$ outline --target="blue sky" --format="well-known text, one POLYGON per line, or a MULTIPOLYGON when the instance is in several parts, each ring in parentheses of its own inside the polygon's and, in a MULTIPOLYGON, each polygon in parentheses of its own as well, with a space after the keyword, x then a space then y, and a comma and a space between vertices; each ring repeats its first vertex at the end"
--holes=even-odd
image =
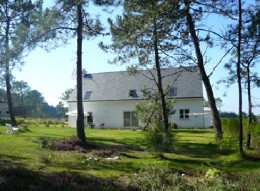
MULTIPOLYGON (((15 70, 14 73, 16 80, 22 80, 28 83, 31 88, 39 91, 50 105, 57 105, 59 101, 59 98, 66 89, 73 88, 76 84, 76 78, 75 74, 76 66, 76 39, 72 39, 68 44, 48 52, 40 48, 37 48, 31 52, 24 60, 25 65, 23 66, 21 71, 15 70)), ((113 58, 113 56, 106 53, 99 49, 97 44, 102 40, 109 40, 110 37, 100 37, 93 40, 85 40, 83 43, 83 67, 90 73, 113 71, 120 71, 125 70, 126 66, 120 66, 108 64, 109 59, 113 58)), ((237 86, 236 84, 227 89, 226 89, 224 85, 217 85, 216 81, 220 79, 227 73, 223 69, 223 65, 220 65, 214 73, 211 79, 215 96, 216 97, 220 97, 223 101, 222 111, 232 111, 237 112, 238 106, 237 86), (222 95, 226 93, 226 97, 222 95)), ((208 73, 212 70, 213 65, 222 55, 220 50, 213 50, 209 52, 208 56, 212 58, 212 62, 206 66, 208 73)), ((254 88, 252 93, 253 97, 253 103, 260 105, 260 88, 254 88)), ((246 94, 243 94, 244 98, 243 110, 247 111, 246 94)), ((255 114, 260 114, 260 107, 258 107, 253 110, 255 114)), ((260 64, 258 64, 257 71, 260 71, 260 64)), ((203 97, 207 97, 205 93, 203 97)))

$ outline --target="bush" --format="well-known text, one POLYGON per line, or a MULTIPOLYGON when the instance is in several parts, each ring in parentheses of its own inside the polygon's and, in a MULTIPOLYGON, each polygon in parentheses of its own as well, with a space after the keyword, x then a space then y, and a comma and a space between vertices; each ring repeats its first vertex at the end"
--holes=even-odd
POLYGON ((219 170, 215 168, 211 168, 213 169, 208 169, 204 177, 204 178, 209 180, 212 179, 216 178, 220 176, 220 170, 219 170))
POLYGON ((165 152, 171 152, 173 149, 173 136, 170 130, 169 132, 165 132, 162 124, 158 121, 152 125, 152 128, 149 128, 145 138, 147 145, 148 150, 154 154, 158 157, 161 157, 164 151, 165 152))
POLYGON ((228 135, 226 136, 231 136, 238 137, 238 119, 234 118, 223 118, 225 119, 221 119, 222 127, 224 134, 228 135))
MULTIPOLYGON (((238 119, 236 118, 222 118, 221 120, 223 132, 224 134, 223 141, 222 139, 219 143, 219 145, 221 149, 225 149, 234 147, 234 145, 237 145, 238 139, 239 130, 238 129, 238 119)), ((260 152, 260 125, 256 123, 258 122, 255 120, 253 120, 251 126, 249 130, 247 128, 247 118, 244 118, 243 121, 243 125, 244 139, 246 139, 247 132, 250 131, 251 133, 251 146, 258 152, 260 152)))
POLYGON ((49 139, 45 137, 40 137, 38 140, 38 141, 40 148, 49 148, 51 144, 50 143, 50 139, 49 139))
POLYGON ((238 136, 239 132, 238 127, 238 119, 236 118, 222 118, 221 121, 223 133, 224 135, 222 140, 218 141, 218 145, 220 149, 224 150, 228 150, 233 148, 238 145, 238 136))
POLYGON ((252 145, 251 145, 259 154, 260 152, 260 125, 258 124, 253 124, 251 131, 251 137, 252 145))
POLYGON ((31 130, 29 129, 27 123, 21 123, 19 126, 19 131, 23 132, 27 132, 31 130))

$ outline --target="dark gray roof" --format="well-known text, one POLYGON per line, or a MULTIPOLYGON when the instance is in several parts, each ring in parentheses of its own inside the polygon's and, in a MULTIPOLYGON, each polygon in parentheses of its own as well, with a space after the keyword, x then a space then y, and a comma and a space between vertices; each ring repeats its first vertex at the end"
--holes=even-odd
MULTIPOLYGON (((155 76, 156 72, 155 70, 149 71, 144 70, 135 75, 131 75, 125 71, 117 72, 95 73, 83 78, 83 101, 107 101, 126 100, 143 99, 143 94, 142 96, 141 90, 146 89, 156 89, 155 81, 151 79, 155 76), (137 96, 129 96, 129 90, 136 90, 137 96), (87 99, 84 99, 85 94, 87 99)), ((166 88, 167 85, 176 88, 177 92, 175 98, 194 98, 198 97, 201 98, 203 97, 202 88, 202 82, 198 72, 193 70, 193 71, 188 70, 185 68, 170 68, 166 69, 162 69, 163 83, 166 88)), ((76 101, 76 87, 73 92, 69 101, 76 101)))

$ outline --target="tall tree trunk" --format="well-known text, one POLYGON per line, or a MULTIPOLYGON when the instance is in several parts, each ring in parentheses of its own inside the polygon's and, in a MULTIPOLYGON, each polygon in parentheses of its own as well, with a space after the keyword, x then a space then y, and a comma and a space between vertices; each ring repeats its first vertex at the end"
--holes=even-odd
POLYGON ((158 79, 157 86, 160 97, 160 99, 162 107, 162 114, 164 129, 166 133, 168 133, 169 127, 169 122, 167 112, 167 108, 166 104, 165 95, 163 89, 162 82, 161 69, 159 57, 158 44, 157 30, 156 19, 154 19, 154 26, 153 37, 153 41, 155 57, 155 62, 157 74, 158 79))
POLYGON ((248 101, 248 112, 247 129, 247 133, 246 144, 246 148, 249 149, 251 145, 251 133, 252 117, 252 108, 251 91, 251 87, 250 70, 250 65, 248 65, 247 68, 247 85, 248 101))
POLYGON ((215 139, 220 141, 223 137, 223 135, 221 123, 218 110, 216 106, 214 95, 210 82, 210 80, 207 75, 204 67, 204 63, 203 56, 201 52, 200 47, 199 40, 196 34, 195 29, 194 22, 190 13, 190 2, 189 0, 185 0, 186 12, 186 19, 189 30, 190 33, 193 41, 194 46, 197 59, 197 64, 199 69, 200 75, 204 84, 207 94, 209 104, 212 112, 213 118, 213 123, 215 130, 215 139))
POLYGON ((239 114, 238 119, 239 138, 239 152, 242 157, 244 153, 243 150, 243 133, 242 116, 242 94, 241 77, 241 39, 242 21, 242 7, 241 0, 238 0, 238 15, 239 13, 238 22, 238 34, 237 51, 237 65, 236 63, 237 71, 238 85, 239 103, 238 102, 239 106, 238 113, 239 114))
POLYGON ((77 114, 78 112, 77 119, 77 135, 80 140, 81 140, 82 144, 85 144, 86 142, 85 132, 84 129, 84 112, 82 100, 82 39, 83 41, 82 34, 82 28, 83 24, 82 17, 82 6, 79 2, 79 4, 77 4, 77 20, 78 24, 77 31, 77 114))
MULTIPOLYGON (((11 93, 10 75, 10 68, 9 64, 10 64, 9 40, 10 26, 9 17, 7 16, 8 17, 7 19, 5 35, 5 69, 5 73, 6 89, 7 99, 9 112, 11 123, 12 125, 16 126, 17 124, 14 113, 12 100, 11 93)), ((6 15, 8 15, 7 10, 6 11, 6 15)))

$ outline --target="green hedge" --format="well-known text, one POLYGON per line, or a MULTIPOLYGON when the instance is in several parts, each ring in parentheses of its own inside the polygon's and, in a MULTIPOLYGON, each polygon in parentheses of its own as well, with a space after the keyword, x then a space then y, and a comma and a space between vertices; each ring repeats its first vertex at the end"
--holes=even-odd
MULTIPOLYGON (((25 124, 23 123, 30 125, 30 124, 33 125, 64 125, 64 120, 58 119, 49 119, 33 118, 21 118, 17 117, 16 120, 16 121, 18 125, 21 124, 25 124)), ((5 125, 5 123, 11 123, 9 118, 3 118, 1 119, 0 120, 0 125, 5 125)))
MULTIPOLYGON (((224 140, 230 139, 228 140, 238 141, 238 136, 239 132, 238 125, 238 118, 222 118, 221 120, 223 132, 224 134, 224 140)), ((253 121, 252 124, 250 131, 251 131, 251 144, 253 148, 260 151, 260 124, 256 122, 258 121, 253 121)), ((246 136, 248 131, 247 126, 247 118, 243 118, 243 128, 244 140, 246 140, 246 136)))
POLYGON ((238 129, 238 119, 234 118, 223 118, 222 120, 221 118, 222 127, 224 134, 228 136, 236 136, 237 138, 239 130, 238 129))

